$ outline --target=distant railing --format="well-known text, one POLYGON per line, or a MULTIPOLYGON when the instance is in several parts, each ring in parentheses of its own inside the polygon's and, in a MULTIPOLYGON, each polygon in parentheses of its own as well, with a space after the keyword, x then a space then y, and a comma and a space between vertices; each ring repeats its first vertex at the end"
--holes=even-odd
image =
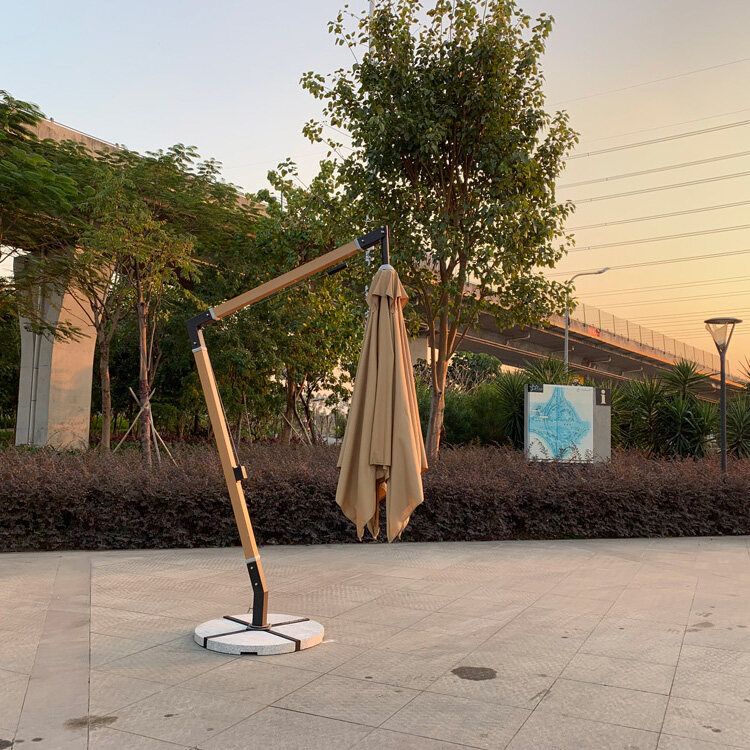
POLYGON ((590 329, 588 334, 596 336, 597 332, 604 331, 617 335, 677 359, 685 359, 693 362, 714 373, 718 372, 720 368, 720 362, 718 354, 702 350, 641 325, 617 316, 590 305, 580 304, 574 310, 571 315, 571 320, 577 321, 590 329))

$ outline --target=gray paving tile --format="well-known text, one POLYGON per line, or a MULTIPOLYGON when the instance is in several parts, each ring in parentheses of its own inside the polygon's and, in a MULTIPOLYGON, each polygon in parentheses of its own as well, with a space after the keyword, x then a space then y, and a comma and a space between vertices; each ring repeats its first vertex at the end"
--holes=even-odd
POLYGON ((165 689, 164 684, 137 679, 114 673, 108 673, 92 670, 90 675, 89 696, 89 715, 109 715, 121 708, 141 700, 165 689))
POLYGON ((508 750, 599 750, 619 748, 626 750, 653 750, 657 747, 658 733, 558 714, 540 714, 534 713, 524 725, 508 746, 508 750))
POLYGON ((143 641, 124 638, 96 633, 92 633, 90 641, 90 662, 92 667, 97 667, 105 663, 133 654, 151 647, 151 645, 143 641))
POLYGON ((112 729, 108 727, 104 727, 92 731, 89 736, 89 750, 174 750, 189 746, 155 739, 132 733, 112 729))
POLYGON ((200 750, 247 750, 252 747, 263 748, 282 748, 286 750, 308 750, 312 748, 326 748, 326 750, 346 750, 369 734, 372 729, 362 725, 273 707, 269 707, 242 721, 211 739, 199 744, 200 750))
POLYGON ((317 678, 318 673, 310 670, 292 668, 275 663, 263 661, 254 657, 241 657, 194 678, 181 683, 180 687, 205 693, 239 695, 246 699, 269 704, 317 678))
POLYGON ((656 750, 720 750, 723 748, 736 747, 712 741, 712 742, 675 736, 662 733, 659 738, 659 743, 656 750))
POLYGON ((681 651, 679 665, 687 669, 723 672, 744 677, 750 677, 750 653, 685 644, 681 651))
POLYGON ((563 678, 668 695, 676 669, 672 666, 604 656, 586 653, 578 653, 571 660, 562 674, 563 678))
POLYGON ((445 651, 433 653, 406 654, 392 651, 378 650, 369 650, 357 658, 349 661, 333 670, 333 674, 364 680, 402 686, 420 690, 425 689, 453 666, 460 657, 455 653, 445 651))
POLYGON ((740 676, 723 672, 717 672, 685 668, 678 666, 671 695, 677 697, 735 706, 746 707, 750 704, 750 677, 740 676))
POLYGON ((552 687, 545 697, 537 710, 541 713, 559 714, 651 731, 660 730, 668 700, 667 696, 615 687, 560 679, 552 687))
POLYGON ((263 708, 263 703, 254 703, 246 698, 223 694, 213 695, 175 688, 170 688, 118 711, 116 720, 112 724, 112 729, 119 729, 152 738, 191 746, 202 742, 263 708))
POLYGON ((14 734, 19 719, 29 679, 27 675, 0 670, 0 727, 8 727, 7 734, 12 730, 14 734))
POLYGON ((346 621, 357 621, 401 628, 407 627, 427 617, 431 614, 424 610, 418 610, 402 607, 390 606, 369 602, 350 609, 335 619, 346 621))
POLYGON ((298 652, 294 652, 269 656, 258 656, 257 660, 271 664, 290 667, 303 670, 309 670, 319 673, 328 672, 366 652, 362 647, 349 645, 325 638, 322 643, 315 647, 298 652))
POLYGON ((170 641, 187 632, 191 632, 195 625, 190 621, 150 614, 92 606, 91 611, 91 632, 143 641, 151 645, 156 645, 170 641))
POLYGON ((466 669, 479 666, 471 657, 467 657, 455 668, 432 683, 428 688, 429 692, 433 692, 523 708, 532 709, 539 704, 556 678, 556 674, 535 673, 516 669, 495 671, 495 676, 487 679, 474 680, 459 675, 466 674, 466 669))
POLYGON ((402 687, 359 680, 333 675, 324 675, 275 702, 276 706, 306 713, 377 727, 417 695, 417 691, 402 687))
POLYGON ((199 647, 190 640, 185 648, 175 648, 168 644, 156 646, 106 663, 98 667, 99 672, 117 674, 127 677, 170 685, 184 681, 225 664, 233 659, 233 657, 208 651, 199 647))
POLYGON ((709 742, 716 742, 745 748, 750 747, 750 703, 743 707, 731 706, 674 697, 670 698, 662 731, 667 734, 709 742))
POLYGON ((456 750, 462 745, 392 731, 380 729, 376 729, 353 747, 357 750, 456 750))
POLYGON ((341 618, 317 618, 325 627, 325 639, 329 641, 366 648, 374 646, 403 630, 403 627, 377 624, 341 618))
POLYGON ((583 652, 618 658, 629 658, 642 661, 671 665, 676 665, 679 656, 684 630, 679 626, 662 623, 622 618, 605 618, 593 631, 582 647, 583 652))
POLYGON ((421 693, 400 711, 383 724, 382 728, 449 742, 494 750, 506 746, 529 715, 529 711, 519 708, 503 706, 470 699, 431 693, 421 693))

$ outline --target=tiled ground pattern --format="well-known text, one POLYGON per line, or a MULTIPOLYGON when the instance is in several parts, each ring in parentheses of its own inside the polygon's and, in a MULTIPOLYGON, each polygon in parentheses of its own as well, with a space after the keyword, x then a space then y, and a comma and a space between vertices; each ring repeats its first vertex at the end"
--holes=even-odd
POLYGON ((0 748, 52 750, 87 748, 95 750, 245 750, 279 748, 455 750, 459 748, 718 750, 723 747, 750 748, 750 539, 736 538, 273 547, 262 550, 271 592, 271 610, 314 617, 326 625, 325 643, 308 651, 272 657, 233 657, 204 651, 191 642, 192 627, 201 621, 247 609, 248 583, 239 549, 87 553, 8 554, 0 556, 0 748))

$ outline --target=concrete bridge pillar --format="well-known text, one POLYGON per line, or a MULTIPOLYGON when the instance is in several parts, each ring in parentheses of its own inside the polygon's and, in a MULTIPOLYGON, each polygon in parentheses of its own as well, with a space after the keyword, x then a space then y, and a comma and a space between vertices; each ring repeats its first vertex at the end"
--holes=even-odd
MULTIPOLYGON (((63 295, 39 289, 34 291, 35 302, 45 321, 54 326, 68 324, 77 328, 81 334, 74 340, 56 340, 50 336, 35 333, 28 329, 28 321, 21 317, 21 358, 15 445, 50 446, 59 449, 88 449, 94 352, 96 340, 95 331, 86 313, 87 302, 68 289, 63 295)), ((25 258, 17 257, 14 262, 14 274, 23 274, 25 258)))

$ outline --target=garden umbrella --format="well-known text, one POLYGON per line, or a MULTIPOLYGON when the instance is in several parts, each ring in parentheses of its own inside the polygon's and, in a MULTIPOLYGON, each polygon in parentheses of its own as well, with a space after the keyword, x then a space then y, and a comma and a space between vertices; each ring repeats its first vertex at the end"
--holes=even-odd
POLYGON ((409 347, 402 310, 408 298, 394 268, 383 264, 374 276, 368 294, 369 310, 345 434, 338 462, 340 470, 336 499, 344 514, 356 524, 358 536, 361 540, 366 525, 374 537, 379 533, 379 503, 385 496, 388 542, 401 535, 413 511, 423 500, 422 474, 427 466, 419 416, 409 347))

